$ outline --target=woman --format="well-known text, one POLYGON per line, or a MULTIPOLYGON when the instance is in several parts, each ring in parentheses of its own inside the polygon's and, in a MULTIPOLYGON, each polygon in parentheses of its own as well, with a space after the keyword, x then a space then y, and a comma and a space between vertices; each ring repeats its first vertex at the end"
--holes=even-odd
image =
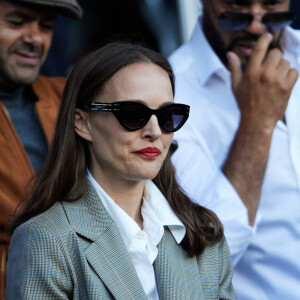
POLYGON ((113 43, 89 55, 76 65, 69 78, 64 93, 51 150, 44 166, 37 178, 32 195, 21 214, 15 220, 12 226, 14 232, 9 252, 7 287, 7 299, 217 299, 235 299, 231 283, 232 269, 229 251, 223 237, 222 227, 216 216, 208 210, 193 203, 178 187, 168 151, 173 135, 188 119, 189 106, 173 103, 174 87, 174 76, 166 59, 156 52, 136 45, 113 43))

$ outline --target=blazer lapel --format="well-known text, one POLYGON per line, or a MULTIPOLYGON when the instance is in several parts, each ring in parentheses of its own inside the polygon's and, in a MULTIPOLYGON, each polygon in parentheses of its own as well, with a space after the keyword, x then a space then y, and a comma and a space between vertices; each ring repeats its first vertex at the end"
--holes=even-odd
POLYGON ((95 242, 90 245, 86 250, 85 253, 87 259, 106 286, 116 299, 147 299, 134 267, 124 244, 116 227, 113 223, 104 233, 97 238, 95 242))
POLYGON ((154 267, 160 299, 182 299, 197 300, 204 299, 204 296, 201 284, 199 271, 196 258, 188 258, 185 250, 175 242, 176 241, 167 227, 165 227, 165 232, 163 237, 158 246, 158 255, 154 263, 154 267))
POLYGON ((83 197, 77 201, 68 203, 63 203, 67 216, 71 225, 77 233, 90 241, 86 247, 85 243, 84 252, 86 258, 94 270, 111 293, 115 299, 121 299, 125 300, 132 299, 147 299, 134 267, 124 243, 116 226, 111 218, 108 214, 94 189, 88 181, 86 191, 83 197))

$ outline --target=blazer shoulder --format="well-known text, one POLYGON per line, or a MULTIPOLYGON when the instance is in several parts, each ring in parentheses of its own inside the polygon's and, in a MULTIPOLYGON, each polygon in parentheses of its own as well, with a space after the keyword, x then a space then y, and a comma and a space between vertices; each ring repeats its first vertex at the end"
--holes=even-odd
POLYGON ((31 219, 18 227, 13 234, 9 250, 7 270, 7 299, 46 299, 50 296, 46 293, 51 293, 54 299, 62 298, 63 294, 69 295, 62 299, 70 299, 72 293, 74 273, 72 265, 73 259, 71 254, 79 252, 74 250, 76 246, 73 236, 68 230, 68 222, 64 219, 62 206, 58 203, 44 213, 31 219), (70 240, 73 244, 68 243, 70 240), (57 284, 58 280, 61 283, 57 284))
POLYGON ((220 242, 213 244, 211 244, 207 245, 204 251, 201 255, 197 257, 197 261, 199 266, 204 268, 213 272, 217 271, 219 273, 221 269, 223 269, 225 265, 232 274, 232 268, 233 270, 231 256, 226 239, 223 236, 223 238, 220 242))
POLYGON ((231 256, 225 237, 221 241, 217 243, 212 245, 208 245, 202 255, 197 258, 197 261, 202 280, 201 280, 204 290, 206 294, 211 296, 214 292, 212 288, 213 285, 216 285, 218 292, 218 299, 237 299, 232 285, 233 267, 232 263, 231 256))
POLYGON ((14 233, 14 235, 24 234, 28 232, 32 233, 33 232, 46 232, 52 235, 61 235, 65 232, 67 232, 71 230, 69 223, 62 205, 59 201, 47 210, 41 214, 32 218, 26 222, 17 227, 14 233))

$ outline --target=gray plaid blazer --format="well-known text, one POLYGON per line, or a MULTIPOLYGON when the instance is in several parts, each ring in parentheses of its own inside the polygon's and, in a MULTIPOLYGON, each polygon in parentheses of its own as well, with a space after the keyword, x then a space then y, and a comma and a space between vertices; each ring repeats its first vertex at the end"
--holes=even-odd
MULTIPOLYGON (((59 202, 43 213, 18 227, 13 235, 9 251, 7 281, 7 300, 36 299, 118 299, 126 300, 133 299, 147 299, 132 262, 118 230, 92 186, 88 185, 86 192, 80 200, 73 202, 59 202)), ((232 264, 228 248, 225 239, 216 245, 207 247, 204 253, 198 257, 188 258, 184 249, 178 245, 169 230, 165 227, 165 232, 161 241, 158 246, 159 251, 154 266, 160 299, 236 299, 231 283, 232 275, 232 264)))

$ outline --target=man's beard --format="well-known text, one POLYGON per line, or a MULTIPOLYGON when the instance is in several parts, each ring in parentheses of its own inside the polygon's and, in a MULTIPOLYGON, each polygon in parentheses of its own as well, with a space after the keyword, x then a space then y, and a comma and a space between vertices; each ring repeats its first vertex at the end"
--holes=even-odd
MULTIPOLYGON (((228 65, 228 61, 227 58, 226 53, 230 51, 233 51, 234 47, 241 42, 257 42, 257 41, 262 35, 263 34, 257 35, 249 33, 245 33, 245 34, 235 38, 234 39, 227 48, 226 50, 225 48, 225 53, 226 65, 228 65)), ((280 49, 280 38, 282 34, 282 32, 281 30, 279 37, 274 41, 272 41, 267 50, 266 54, 268 54, 270 50, 276 48, 280 49)), ((245 57, 245 58, 243 61, 241 58, 241 66, 243 71, 245 70, 250 57, 245 57)))
MULTIPOLYGON (((262 34, 257 35, 245 32, 241 33, 240 36, 235 37, 227 47, 220 33, 216 29, 214 25, 210 21, 203 18, 203 30, 209 43, 225 66, 228 66, 227 52, 232 51, 237 44, 241 42, 256 42, 260 38, 262 34)), ((272 49, 276 48, 280 48, 280 38, 282 34, 283 30, 280 33, 278 38, 270 44, 267 53, 272 49)), ((245 70, 249 59, 248 57, 243 61, 241 60, 242 65, 242 69, 245 70)))

